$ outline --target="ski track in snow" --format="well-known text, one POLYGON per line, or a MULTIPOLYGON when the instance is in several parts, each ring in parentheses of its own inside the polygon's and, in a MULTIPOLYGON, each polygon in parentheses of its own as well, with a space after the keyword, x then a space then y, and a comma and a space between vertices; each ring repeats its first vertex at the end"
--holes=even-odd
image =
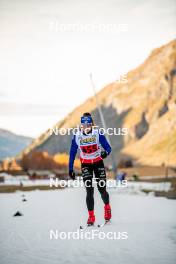
MULTIPOLYGON (((66 231, 77 231, 80 225, 85 225, 87 218, 87 211, 85 205, 85 192, 84 188, 68 188, 64 190, 24 192, 28 202, 22 202, 22 192, 18 192, 11 194, 0 194, 0 210, 1 214, 0 227, 0 264, 31 264, 35 263, 40 264, 52 264, 59 263, 64 264, 75 263, 88 264, 86 263, 139 264, 176 264, 176 201, 163 198, 154 197, 150 195, 141 194, 136 191, 130 192, 129 191, 110 188, 109 190, 112 207, 112 223, 99 229, 105 232, 128 232, 128 240, 101 240, 97 238, 93 240, 73 240, 50 239, 50 230, 66 231), (25 214, 21 217, 12 217, 17 210, 25 214)), ((96 223, 103 223, 103 204, 97 190, 95 188, 95 205, 96 223)))

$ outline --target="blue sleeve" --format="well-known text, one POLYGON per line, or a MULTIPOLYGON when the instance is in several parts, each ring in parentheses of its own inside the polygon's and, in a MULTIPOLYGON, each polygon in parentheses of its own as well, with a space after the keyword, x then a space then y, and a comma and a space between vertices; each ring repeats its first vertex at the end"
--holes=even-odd
POLYGON ((75 139, 75 134, 72 140, 70 151, 69 158, 69 170, 73 170, 73 166, 77 151, 78 147, 78 146, 75 139))
POLYGON ((109 155, 111 151, 111 147, 106 139, 106 138, 103 134, 99 134, 99 141, 101 145, 108 154, 109 155))

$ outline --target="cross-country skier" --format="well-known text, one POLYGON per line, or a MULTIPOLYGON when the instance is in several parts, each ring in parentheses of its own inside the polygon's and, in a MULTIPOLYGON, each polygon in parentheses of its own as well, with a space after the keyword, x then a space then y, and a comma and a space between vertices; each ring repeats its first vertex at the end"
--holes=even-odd
POLYGON ((69 167, 69 175, 74 181, 75 177, 75 173, 73 169, 74 160, 78 149, 79 149, 80 153, 81 168, 82 172, 83 179, 87 194, 86 198, 86 202, 89 216, 87 221, 87 225, 93 225, 95 221, 94 206, 94 189, 92 181, 93 179, 93 172, 97 183, 97 187, 101 195, 101 197, 104 203, 104 215, 105 221, 109 221, 111 218, 111 209, 109 201, 109 195, 106 189, 106 174, 103 159, 109 155, 111 151, 111 147, 107 141, 104 135, 99 133, 99 130, 94 128, 94 125, 92 117, 90 113, 84 113, 81 119, 81 128, 73 137, 70 150, 69 167), (104 150, 101 149, 102 146, 104 150))

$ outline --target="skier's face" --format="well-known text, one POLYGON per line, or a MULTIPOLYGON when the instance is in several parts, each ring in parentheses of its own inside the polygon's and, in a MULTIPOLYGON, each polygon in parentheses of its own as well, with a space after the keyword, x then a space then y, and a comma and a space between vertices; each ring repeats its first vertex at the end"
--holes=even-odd
POLYGON ((81 128, 84 133, 87 134, 92 130, 92 124, 81 124, 81 128))

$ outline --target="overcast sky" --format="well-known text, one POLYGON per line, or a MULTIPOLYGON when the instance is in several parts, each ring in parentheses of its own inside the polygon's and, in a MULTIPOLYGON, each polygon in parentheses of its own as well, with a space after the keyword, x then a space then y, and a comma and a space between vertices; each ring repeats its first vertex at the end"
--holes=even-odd
POLYGON ((167 43, 175 38, 176 18, 176 5, 174 0, 94 0, 89 1, 79 0, 44 0, 0 0, 0 128, 8 129, 16 133, 36 137, 53 125, 87 98, 93 94, 88 74, 92 71, 97 91, 123 74, 139 65, 150 53, 152 49, 167 43))

